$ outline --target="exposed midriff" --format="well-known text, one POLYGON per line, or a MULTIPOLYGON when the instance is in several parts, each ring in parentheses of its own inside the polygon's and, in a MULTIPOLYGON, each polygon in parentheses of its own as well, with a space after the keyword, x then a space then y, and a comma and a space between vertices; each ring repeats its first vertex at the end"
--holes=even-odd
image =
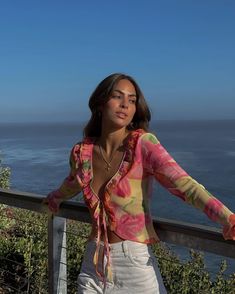
MULTIPOLYGON (((107 226, 107 231, 108 241, 110 244, 124 241, 125 240, 121 238, 113 231, 111 231, 107 226)), ((96 240, 97 238, 98 231, 96 227, 97 226, 93 226, 91 232, 90 237, 89 235, 89 240, 96 240)), ((101 241, 104 241, 104 236, 105 235, 101 234, 101 241)))

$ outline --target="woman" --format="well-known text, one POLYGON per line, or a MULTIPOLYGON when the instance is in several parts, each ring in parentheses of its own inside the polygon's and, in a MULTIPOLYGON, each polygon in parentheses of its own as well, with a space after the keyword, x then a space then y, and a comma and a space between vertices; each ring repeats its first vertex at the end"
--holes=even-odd
POLYGON ((173 194, 205 212, 209 218, 222 224, 224 239, 235 239, 235 215, 201 185, 193 179, 178 165, 153 134, 147 132, 150 119, 150 112, 143 95, 138 85, 131 76, 116 73, 109 76, 100 83, 90 97, 89 104, 91 111, 91 117, 84 131, 84 140, 73 147, 70 158, 71 172, 59 189, 49 194, 47 200, 50 210, 56 214, 62 201, 70 198, 82 191, 93 221, 91 234, 87 246, 78 280, 78 293, 166 293, 156 260, 149 245, 159 240, 153 227, 149 206, 151 190, 151 179, 154 178, 158 181, 173 194))

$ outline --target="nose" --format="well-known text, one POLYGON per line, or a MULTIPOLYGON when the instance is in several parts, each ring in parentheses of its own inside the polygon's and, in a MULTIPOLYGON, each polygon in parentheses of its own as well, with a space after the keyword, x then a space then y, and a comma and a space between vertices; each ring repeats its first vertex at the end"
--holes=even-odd
POLYGON ((121 102, 121 106, 120 104, 121 108, 128 108, 128 99, 125 97, 124 97, 121 102))

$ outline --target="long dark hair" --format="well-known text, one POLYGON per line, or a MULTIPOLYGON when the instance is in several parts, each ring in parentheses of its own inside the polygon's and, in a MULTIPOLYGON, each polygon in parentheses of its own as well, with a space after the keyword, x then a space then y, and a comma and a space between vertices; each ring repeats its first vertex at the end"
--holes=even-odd
POLYGON ((135 130, 141 128, 148 131, 149 122, 151 118, 151 114, 148 106, 146 102, 143 94, 140 88, 136 82, 131 76, 120 73, 115 73, 110 75, 100 82, 90 97, 89 102, 89 107, 91 111, 91 115, 90 119, 85 127, 83 131, 84 137, 98 137, 101 135, 102 119, 101 110, 100 112, 101 107, 108 101, 114 86, 121 80, 124 79, 128 80, 132 83, 135 88, 137 98, 136 107, 136 111, 134 115, 133 119, 131 123, 127 128, 130 130, 135 130))

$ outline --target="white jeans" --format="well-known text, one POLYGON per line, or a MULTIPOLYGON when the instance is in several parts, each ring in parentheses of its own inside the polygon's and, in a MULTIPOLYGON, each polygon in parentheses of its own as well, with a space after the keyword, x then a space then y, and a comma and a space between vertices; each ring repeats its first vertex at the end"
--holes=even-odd
POLYGON ((95 268, 93 262, 93 257, 95 249, 95 241, 88 241, 80 273, 78 277, 78 294, 106 293, 119 294, 123 293, 128 294, 136 293, 147 294, 165 294, 167 293, 163 283, 162 278, 157 263, 157 261, 149 245, 141 243, 125 240, 126 241, 110 244, 110 257, 113 280, 112 282, 107 282, 106 288, 95 272, 95 268))

